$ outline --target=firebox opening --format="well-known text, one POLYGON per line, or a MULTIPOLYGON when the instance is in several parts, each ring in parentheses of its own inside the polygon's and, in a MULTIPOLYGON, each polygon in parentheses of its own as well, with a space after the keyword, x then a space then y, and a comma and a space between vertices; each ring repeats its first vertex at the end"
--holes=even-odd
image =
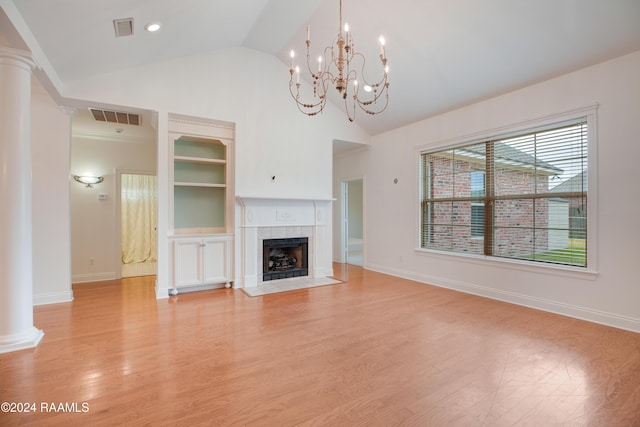
POLYGON ((280 279, 304 276, 308 276, 308 238, 263 239, 263 281, 275 280, 280 279))

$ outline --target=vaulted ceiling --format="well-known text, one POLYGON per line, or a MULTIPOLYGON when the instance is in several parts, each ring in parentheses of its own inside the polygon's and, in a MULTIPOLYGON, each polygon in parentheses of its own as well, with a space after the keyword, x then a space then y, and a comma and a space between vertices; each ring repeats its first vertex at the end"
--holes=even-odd
MULTIPOLYGON (((379 34, 385 36, 390 68, 390 106, 383 114, 375 116, 359 115, 357 121, 372 135, 388 130, 640 49, 640 0, 343 0, 343 20, 349 23, 357 47, 370 58, 368 68, 377 64, 379 34)), ((61 84, 113 71, 204 52, 241 46, 272 54, 288 65, 291 48, 303 53, 307 24, 311 27, 312 46, 323 47, 333 42, 338 30, 338 0, 111 0, 102 2, 82 0, 47 1, 43 0, 0 0, 0 4, 23 37, 26 27, 50 63, 61 84), (133 18, 133 36, 115 37, 113 19, 133 18), (162 29, 156 33, 147 33, 143 27, 150 22, 162 22, 162 29)), ((14 39, 4 18, 0 37, 10 41, 14 39)))

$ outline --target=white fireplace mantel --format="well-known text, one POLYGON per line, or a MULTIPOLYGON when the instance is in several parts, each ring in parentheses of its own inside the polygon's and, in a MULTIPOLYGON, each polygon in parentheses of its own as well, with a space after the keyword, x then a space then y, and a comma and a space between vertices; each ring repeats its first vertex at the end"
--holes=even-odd
POLYGON ((309 271, 310 279, 333 276, 332 259, 332 203, 335 199, 302 199, 237 196, 236 199, 240 207, 239 229, 239 255, 241 259, 241 274, 236 279, 234 287, 258 287, 262 282, 262 242, 265 238, 304 237, 309 237, 309 271))

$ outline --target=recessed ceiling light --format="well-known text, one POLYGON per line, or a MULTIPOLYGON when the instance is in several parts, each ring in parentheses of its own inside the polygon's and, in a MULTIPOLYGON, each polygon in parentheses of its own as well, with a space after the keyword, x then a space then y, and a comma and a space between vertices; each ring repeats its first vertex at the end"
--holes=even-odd
POLYGON ((157 22, 154 22, 150 23, 145 26, 145 30, 151 32, 155 32, 157 31, 161 28, 161 24, 157 22))

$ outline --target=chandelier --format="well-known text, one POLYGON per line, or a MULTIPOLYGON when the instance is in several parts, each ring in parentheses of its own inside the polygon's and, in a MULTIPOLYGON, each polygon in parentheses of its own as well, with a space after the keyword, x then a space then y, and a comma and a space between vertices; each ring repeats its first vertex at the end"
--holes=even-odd
POLYGON ((322 112, 325 108, 329 88, 334 86, 344 102, 349 121, 353 122, 358 107, 368 114, 373 115, 383 112, 388 106, 389 69, 385 52, 385 39, 380 37, 380 60, 382 76, 378 82, 372 84, 365 78, 364 71, 366 60, 363 54, 355 51, 353 38, 349 31, 348 23, 342 24, 342 0, 339 1, 339 25, 338 34, 333 45, 325 47, 321 55, 317 56, 317 64, 312 65, 311 53, 310 26, 307 26, 306 47, 306 67, 313 83, 313 99, 309 102, 302 101, 300 95, 300 67, 295 64, 295 52, 291 49, 290 78, 289 87, 291 95, 296 102, 298 109, 303 113, 309 116, 314 116, 322 112))

